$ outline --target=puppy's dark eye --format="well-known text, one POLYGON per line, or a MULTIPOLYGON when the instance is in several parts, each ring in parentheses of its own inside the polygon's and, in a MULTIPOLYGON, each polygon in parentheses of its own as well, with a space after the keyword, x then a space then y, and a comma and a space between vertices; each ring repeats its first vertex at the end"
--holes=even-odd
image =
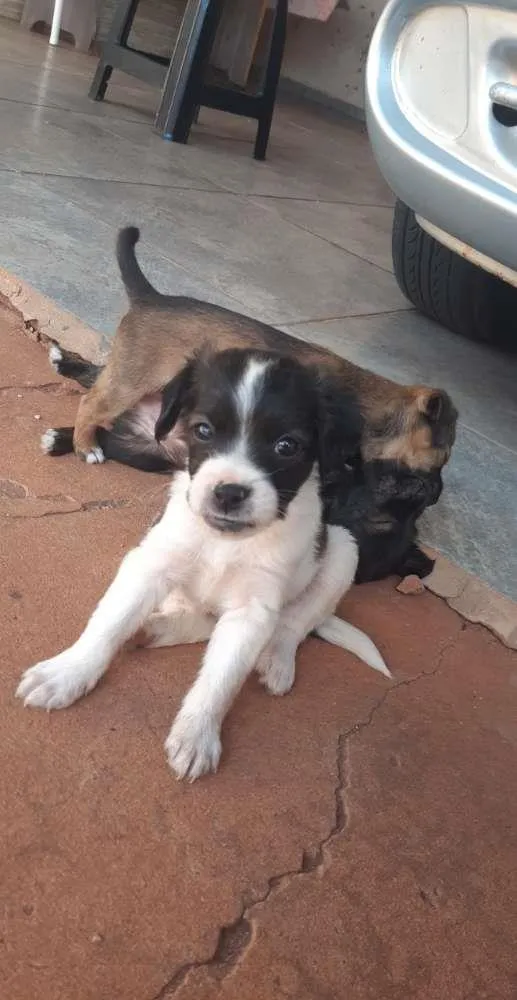
POLYGON ((208 423, 204 422, 199 422, 194 424, 192 428, 193 433, 196 439, 203 442, 209 441, 213 435, 213 429, 208 423))
POLYGON ((286 435, 277 440, 274 446, 274 450, 277 455, 283 458, 290 458, 295 456, 298 452, 300 448, 298 441, 291 437, 286 435))

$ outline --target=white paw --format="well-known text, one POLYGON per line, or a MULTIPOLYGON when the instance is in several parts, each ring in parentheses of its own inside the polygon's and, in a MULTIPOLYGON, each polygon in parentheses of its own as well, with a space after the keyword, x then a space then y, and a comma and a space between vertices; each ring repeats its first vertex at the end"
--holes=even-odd
POLYGON ((52 343, 49 349, 48 355, 50 364, 55 371, 59 373, 59 365, 63 358, 62 352, 59 346, 55 343, 52 343))
POLYGON ((84 459, 87 464, 101 464, 105 461, 105 457, 103 451, 99 446, 94 446, 89 452, 85 453, 84 459))
POLYGON ((184 714, 180 711, 174 722, 165 744, 169 765, 179 779, 188 777, 191 782, 208 772, 217 770, 221 752, 221 743, 218 726, 205 715, 199 717, 184 714))
POLYGON ((272 643, 263 653, 257 665, 260 681, 271 694, 279 696, 286 694, 291 690, 295 680, 295 654, 279 645, 272 643))
POLYGON ((53 451, 56 441, 57 436, 57 432, 54 428, 50 428, 45 431, 41 437, 40 442, 41 449, 44 453, 49 454, 53 451))
POLYGON ((68 707, 94 687, 100 675, 99 671, 78 658, 70 649, 55 657, 37 664, 24 673, 16 692, 16 697, 21 698, 26 706, 49 710, 68 707))

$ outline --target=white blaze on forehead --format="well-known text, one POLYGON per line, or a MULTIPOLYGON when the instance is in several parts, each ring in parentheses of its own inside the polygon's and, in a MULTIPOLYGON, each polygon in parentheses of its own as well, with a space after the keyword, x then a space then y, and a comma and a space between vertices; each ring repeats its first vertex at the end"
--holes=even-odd
POLYGON ((252 417, 263 397, 264 377, 271 360, 249 357, 239 380, 233 387, 233 394, 238 420, 237 435, 227 442, 220 453, 211 453, 193 475, 189 489, 189 504, 194 513, 204 516, 213 509, 213 493, 216 486, 223 483, 237 483, 248 488, 249 495, 236 519, 257 527, 269 525, 278 517, 278 495, 266 472, 255 463, 253 453, 248 437, 252 417))
POLYGON ((264 380, 265 373, 270 363, 268 360, 260 360, 256 358, 250 358, 245 369, 241 380, 237 386, 235 392, 238 414, 243 426, 251 416, 260 397, 264 380))

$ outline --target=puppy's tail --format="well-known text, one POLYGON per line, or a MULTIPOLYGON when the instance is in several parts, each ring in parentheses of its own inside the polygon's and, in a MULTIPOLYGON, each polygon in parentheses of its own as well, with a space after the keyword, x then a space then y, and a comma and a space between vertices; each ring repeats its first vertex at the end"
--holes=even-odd
POLYGON ((332 614, 323 623, 314 630, 315 634, 329 643, 351 652, 368 665, 388 678, 392 676, 379 651, 370 638, 362 631, 332 614))
POLYGON ((131 304, 138 302, 145 302, 161 300, 162 296, 151 284, 143 273, 136 258, 135 247, 140 237, 140 230, 136 227, 125 227, 120 230, 117 237, 116 252, 117 260, 123 282, 131 304))

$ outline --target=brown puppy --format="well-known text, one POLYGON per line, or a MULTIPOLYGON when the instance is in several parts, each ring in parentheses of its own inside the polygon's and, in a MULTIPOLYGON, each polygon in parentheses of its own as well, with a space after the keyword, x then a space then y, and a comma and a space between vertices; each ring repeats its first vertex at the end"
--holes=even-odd
MULTIPOLYGON (((56 350, 55 369, 89 388, 81 399, 73 435, 73 449, 90 464, 111 456, 149 470, 170 468, 181 458, 172 451, 162 453, 161 467, 156 464, 156 448, 153 431, 146 430, 150 445, 139 452, 139 462, 131 459, 130 452, 110 447, 111 430, 146 399, 153 404, 148 410, 158 417, 162 392, 188 357, 208 341, 216 349, 247 347, 288 353, 332 379, 347 397, 354 396, 363 418, 353 505, 348 505, 350 478, 341 480, 341 469, 334 470, 328 497, 338 523, 347 523, 360 539, 363 534, 371 566, 359 576, 366 580, 405 565, 405 558, 411 549, 408 571, 429 572, 432 563, 421 553, 423 564, 413 566, 416 517, 431 503, 435 503, 441 491, 441 469, 449 458, 455 435, 457 412, 445 391, 421 386, 401 386, 361 368, 327 350, 299 340, 264 323, 212 304, 185 297, 160 295, 143 274, 134 254, 140 231, 131 227, 119 231, 116 255, 131 306, 118 327, 105 368, 87 364, 79 357, 56 350), (379 538, 388 549, 376 566, 379 538), (153 461, 145 462, 145 451, 153 452, 153 461), (372 536, 375 540, 375 556, 369 551, 372 536), (397 537, 396 554, 393 548, 393 531, 397 537)), ((42 442, 47 452, 58 455, 71 450, 72 428, 48 431, 42 442)))
POLYGON ((142 273, 133 253, 139 235, 137 228, 126 228, 120 232, 117 244, 117 258, 131 306, 118 327, 107 363, 89 392, 81 399, 74 429, 74 451, 85 460, 95 447, 98 426, 110 430, 117 417, 137 404, 143 397, 160 391, 178 370, 187 356, 208 341, 218 350, 233 347, 249 347, 295 354, 298 359, 331 371, 341 380, 344 390, 357 396, 365 421, 365 427, 361 451, 364 461, 389 460, 399 462, 410 469, 428 472, 441 469, 448 459, 454 438, 456 414, 446 393, 441 390, 419 386, 401 386, 371 373, 324 349, 303 342, 264 323, 215 305, 185 297, 166 296, 158 294, 142 273))

